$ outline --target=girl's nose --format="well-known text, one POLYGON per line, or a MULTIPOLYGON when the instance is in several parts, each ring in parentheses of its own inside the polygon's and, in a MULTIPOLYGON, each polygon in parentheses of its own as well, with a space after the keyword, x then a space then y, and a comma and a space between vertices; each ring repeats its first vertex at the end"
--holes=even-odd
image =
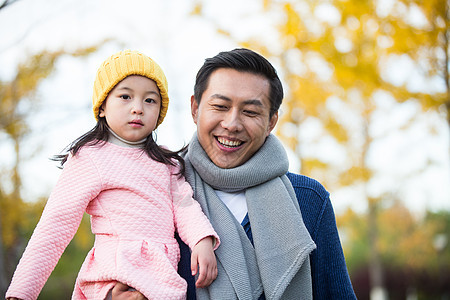
POLYGON ((133 114, 137 114, 139 115, 143 113, 143 105, 141 101, 135 100, 133 104, 132 111, 133 114))

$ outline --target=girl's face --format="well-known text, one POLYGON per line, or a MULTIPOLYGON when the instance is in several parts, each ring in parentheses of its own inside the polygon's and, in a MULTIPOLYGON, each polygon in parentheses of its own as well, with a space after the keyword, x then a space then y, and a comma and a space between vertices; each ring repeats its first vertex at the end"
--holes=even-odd
POLYGON ((100 108, 99 117, 105 117, 108 125, 114 132, 122 138, 128 141, 133 142, 139 141, 149 136, 156 126, 159 115, 161 104, 161 98, 159 90, 155 82, 149 78, 137 75, 132 75, 127 77, 120 82, 113 88, 100 108))

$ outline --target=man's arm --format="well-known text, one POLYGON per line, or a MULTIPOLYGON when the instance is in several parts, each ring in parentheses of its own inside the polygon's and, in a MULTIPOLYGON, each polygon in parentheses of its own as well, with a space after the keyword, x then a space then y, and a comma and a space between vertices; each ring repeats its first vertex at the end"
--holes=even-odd
POLYGON ((314 180, 305 176, 289 173, 287 175, 293 186, 298 200, 304 222, 309 232, 317 247, 312 253, 310 257, 311 261, 311 269, 313 284, 313 291, 314 299, 356 299, 347 269, 343 252, 339 237, 332 205, 329 194, 321 184, 314 180))
POLYGON ((178 272, 181 277, 185 279, 188 285, 187 292, 187 300, 195 300, 196 298, 195 283, 195 279, 191 271, 191 253, 189 248, 179 237, 177 233, 175 236, 179 244, 180 248, 180 260, 178 264, 178 272))
POLYGON ((337 229, 333 209, 329 199, 325 204, 323 215, 320 220, 316 228, 316 237, 314 240, 318 248, 311 254, 311 266, 313 278, 313 287, 315 299, 356 299, 347 268, 337 229))

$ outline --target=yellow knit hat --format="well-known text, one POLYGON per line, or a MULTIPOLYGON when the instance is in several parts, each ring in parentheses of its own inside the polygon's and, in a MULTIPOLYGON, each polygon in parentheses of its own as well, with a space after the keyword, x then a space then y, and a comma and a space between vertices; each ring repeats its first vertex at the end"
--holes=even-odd
POLYGON ((159 117, 156 127, 161 124, 167 112, 169 102, 168 93, 168 85, 167 80, 160 66, 149 57, 137 51, 125 50, 112 55, 111 57, 104 61, 98 70, 94 84, 93 99, 93 111, 97 122, 99 118, 99 110, 111 90, 122 80, 131 75, 140 75, 148 78, 154 81, 157 85, 162 99, 159 117))

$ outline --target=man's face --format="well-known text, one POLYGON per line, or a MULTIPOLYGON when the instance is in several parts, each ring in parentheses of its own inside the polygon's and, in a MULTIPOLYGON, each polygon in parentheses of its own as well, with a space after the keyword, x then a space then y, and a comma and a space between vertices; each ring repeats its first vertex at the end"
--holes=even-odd
POLYGON ((191 110, 194 122, 197 126, 197 135, 201 145, 213 163, 222 168, 233 168, 244 164, 262 146, 266 138, 275 126, 278 119, 278 112, 269 119, 270 107, 269 94, 270 88, 269 81, 262 76, 226 68, 221 68, 213 72, 209 79, 209 83, 198 105, 192 95, 191 102, 191 110))

